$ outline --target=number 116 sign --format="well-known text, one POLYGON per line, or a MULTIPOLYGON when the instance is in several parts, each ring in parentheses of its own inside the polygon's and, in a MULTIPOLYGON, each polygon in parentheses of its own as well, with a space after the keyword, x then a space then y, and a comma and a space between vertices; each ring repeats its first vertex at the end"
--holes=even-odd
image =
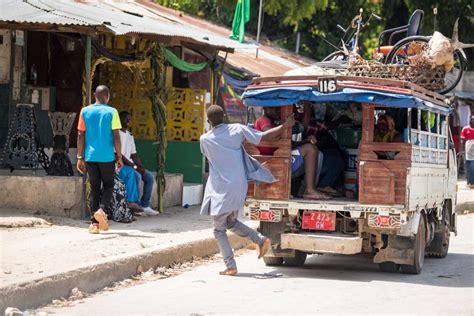
POLYGON ((337 83, 335 79, 326 78, 322 78, 318 80, 319 91, 322 93, 331 93, 336 91, 337 87, 337 83))

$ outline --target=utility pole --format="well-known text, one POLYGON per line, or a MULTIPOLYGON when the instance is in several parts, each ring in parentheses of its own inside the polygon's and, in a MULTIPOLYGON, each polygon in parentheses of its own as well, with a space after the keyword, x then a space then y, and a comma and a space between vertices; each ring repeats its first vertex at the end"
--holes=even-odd
POLYGON ((296 43, 295 53, 298 54, 299 54, 300 42, 301 34, 298 30, 297 34, 296 43))
MULTIPOLYGON (((258 20, 257 37, 257 45, 261 44, 260 43, 260 40, 261 24, 263 4, 263 0, 260 0, 259 11, 258 20)), ((257 46, 256 53, 256 58, 258 58, 258 53, 259 49, 257 46)))

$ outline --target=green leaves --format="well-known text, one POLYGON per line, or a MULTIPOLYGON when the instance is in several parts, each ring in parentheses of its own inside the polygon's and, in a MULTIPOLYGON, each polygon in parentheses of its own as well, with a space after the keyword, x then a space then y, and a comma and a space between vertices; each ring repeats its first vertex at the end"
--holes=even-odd
POLYGON ((264 6, 264 11, 269 14, 275 16, 280 16, 284 24, 293 26, 295 30, 298 30, 299 25, 303 20, 307 20, 311 19, 317 10, 325 10, 328 6, 328 0, 266 0, 264 6))
MULTIPOLYGON (((321 60, 336 49, 324 41, 326 40, 339 47, 342 32, 337 28, 337 24, 347 27, 360 8, 364 8, 364 22, 368 16, 372 12, 382 17, 383 21, 372 20, 371 24, 363 30, 360 39, 360 52, 366 58, 372 58, 373 49, 377 46, 377 39, 380 32, 387 28, 391 28, 407 24, 410 15, 416 9, 422 9, 425 13, 422 25, 422 35, 432 35, 434 28, 434 19, 433 8, 438 7, 437 24, 437 30, 450 38, 455 20, 459 17, 459 36, 461 41, 465 43, 474 43, 474 10, 472 0, 325 0, 263 0, 264 8, 262 32, 263 39, 267 38, 274 43, 293 51, 296 43, 296 32, 301 32, 301 41, 300 54, 310 57, 316 60, 321 60)), ((231 26, 237 0, 157 0, 162 4, 214 22, 222 23, 229 27, 231 26)), ((260 0, 251 0, 250 20, 245 27, 246 33, 256 35, 257 29, 258 11, 260 0)), ((474 58, 474 49, 467 49, 470 61, 474 58)))

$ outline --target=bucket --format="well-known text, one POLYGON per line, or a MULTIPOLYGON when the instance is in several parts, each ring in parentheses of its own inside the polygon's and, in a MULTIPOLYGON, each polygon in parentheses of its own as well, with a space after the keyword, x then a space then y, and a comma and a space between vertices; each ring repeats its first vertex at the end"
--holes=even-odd
POLYGON ((344 187, 346 190, 355 191, 358 184, 357 174, 354 170, 354 172, 350 172, 346 171, 345 173, 344 171, 344 187))
POLYGON ((349 172, 353 172, 355 173, 357 169, 358 159, 358 150, 356 149, 346 149, 346 166, 345 171, 349 172))

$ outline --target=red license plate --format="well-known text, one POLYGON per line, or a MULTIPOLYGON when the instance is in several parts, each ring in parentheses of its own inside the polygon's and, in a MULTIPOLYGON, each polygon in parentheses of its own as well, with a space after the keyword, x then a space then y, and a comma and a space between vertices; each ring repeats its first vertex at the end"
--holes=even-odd
POLYGON ((336 212, 328 212, 308 211, 304 211, 303 214, 302 229, 316 230, 335 231, 336 217, 336 212))

